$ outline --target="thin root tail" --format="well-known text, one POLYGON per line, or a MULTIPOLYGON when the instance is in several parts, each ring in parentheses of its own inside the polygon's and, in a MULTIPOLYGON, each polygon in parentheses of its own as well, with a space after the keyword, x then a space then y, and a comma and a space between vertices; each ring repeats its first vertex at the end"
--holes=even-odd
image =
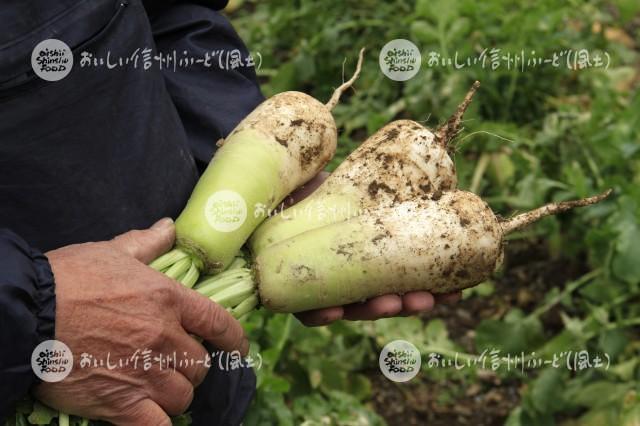
POLYGON ((518 230, 543 218, 550 215, 554 215, 574 208, 596 204, 608 197, 611 193, 613 189, 610 189, 598 195, 582 199, 561 202, 559 203, 551 203, 533 210, 515 216, 509 219, 504 220, 501 224, 504 235, 518 230))
POLYGON ((361 71, 364 55, 365 48, 361 48, 358 59, 355 72, 351 78, 336 89, 333 93, 329 101, 324 105, 331 111, 338 104, 341 96, 346 90, 350 88, 359 76, 361 71))

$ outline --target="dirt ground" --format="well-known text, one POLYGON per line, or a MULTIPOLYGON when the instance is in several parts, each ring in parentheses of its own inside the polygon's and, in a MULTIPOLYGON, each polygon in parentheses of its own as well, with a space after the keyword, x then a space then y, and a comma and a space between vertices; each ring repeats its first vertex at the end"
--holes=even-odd
MULTIPOLYGON (((439 382, 419 377, 403 384, 397 384, 389 381, 377 371, 372 371, 370 375, 374 391, 373 402, 375 409, 391 425, 420 425, 437 426, 468 425, 487 426, 502 425, 509 413, 519 402, 522 384, 518 379, 506 381, 492 374, 480 377, 473 384, 449 381, 439 382), (449 389, 466 385, 462 398, 458 397, 455 401, 442 401, 441 395, 449 389)), ((526 312, 531 311, 552 287, 561 287, 568 281, 586 273, 582 259, 551 259, 544 246, 513 242, 507 246, 505 274, 495 279, 495 293, 487 297, 472 297, 461 301, 454 305, 439 305, 431 312, 422 316, 426 320, 439 317, 445 321, 451 338, 469 352, 474 353, 474 329, 482 319, 499 318, 511 307, 517 307, 526 312)), ((557 311, 551 310, 542 317, 545 329, 552 332, 561 329, 562 325, 557 311)))

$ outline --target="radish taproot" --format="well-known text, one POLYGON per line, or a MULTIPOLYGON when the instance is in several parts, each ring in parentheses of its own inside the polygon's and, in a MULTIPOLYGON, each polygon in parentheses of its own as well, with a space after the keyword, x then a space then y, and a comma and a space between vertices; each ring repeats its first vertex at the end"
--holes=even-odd
POLYGON ((254 230, 267 215, 259 213, 261 209, 267 211, 274 208, 291 192, 319 173, 334 155, 337 141, 337 129, 330 110, 337 104, 341 94, 351 86, 360 73, 363 57, 361 49, 354 77, 336 89, 326 105, 306 94, 299 92, 284 92, 267 99, 237 125, 227 138, 219 144, 219 148, 194 189, 184 209, 176 221, 176 248, 153 262, 149 265, 190 287, 192 287, 201 272, 213 274, 224 270, 234 258, 254 230))
MULTIPOLYGON (((549 215, 555 214, 577 207, 594 204, 609 196, 610 190, 594 197, 551 204, 507 219, 499 219, 481 198, 471 192, 453 190, 434 197, 401 202, 389 207, 371 209, 351 219, 307 231, 264 249, 254 260, 252 271, 255 288, 250 297, 254 306, 260 301, 267 309, 277 312, 296 312, 357 302, 383 294, 425 290, 435 293, 445 293, 471 287, 487 279, 502 262, 504 236, 549 215)), ((245 294, 249 294, 245 280, 241 289, 245 294)), ((227 294, 234 292, 233 287, 226 289, 227 294)))
POLYGON ((479 85, 476 80, 456 111, 446 123, 433 132, 419 123, 409 120, 399 120, 391 122, 372 135, 347 157, 327 179, 307 198, 263 222, 249 240, 249 247, 255 256, 267 247, 305 231, 341 221, 357 215, 363 210, 375 207, 383 207, 422 196, 455 189, 457 185, 455 165, 449 155, 450 143, 460 129, 462 117, 479 85))

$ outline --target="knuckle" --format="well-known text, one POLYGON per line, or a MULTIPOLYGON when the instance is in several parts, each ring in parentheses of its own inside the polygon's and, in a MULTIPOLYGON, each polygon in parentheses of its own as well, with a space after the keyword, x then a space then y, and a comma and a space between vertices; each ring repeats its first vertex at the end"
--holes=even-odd
POLYGON ((196 386, 200 385, 205 379, 207 375, 209 370, 205 367, 198 367, 193 374, 192 383, 196 386))
POLYGON ((118 247, 121 251, 124 251, 128 254, 135 254, 139 249, 140 245, 138 240, 141 236, 142 231, 137 230, 133 230, 123 234, 115 237, 112 241, 115 242, 118 247))
POLYGON ((177 395, 177 408, 176 406, 177 414, 181 414, 187 411, 193 399, 194 395, 194 390, 193 386, 189 385, 187 386, 183 386, 183 389, 180 390, 177 395))
POLYGON ((228 333, 230 329, 231 325, 229 318, 225 310, 213 303, 209 303, 208 314, 206 317, 208 321, 206 325, 212 337, 219 337, 224 335, 228 333))
POLYGON ((134 347, 141 350, 150 349, 157 349, 162 348, 165 344, 168 332, 167 333, 168 326, 162 321, 147 321, 133 333, 130 340, 134 343, 134 347))
POLYGON ((166 232, 162 233, 159 239, 159 242, 162 247, 169 247, 173 245, 175 238, 175 234, 172 232, 166 232))
POLYGON ((148 404, 144 404, 146 400, 140 399, 136 399, 134 402, 124 405, 117 410, 115 414, 105 419, 117 425, 159 425, 165 425, 167 420, 158 414, 160 414, 149 408, 148 404))
POLYGON ((165 277, 159 277, 163 279, 154 279, 154 283, 153 288, 151 292, 151 296, 156 302, 161 309, 167 306, 171 306, 175 305, 176 297, 176 287, 172 281, 165 277))
POLYGON ((185 412, 190 406, 194 396, 194 388, 180 373, 166 372, 161 378, 157 379, 152 386, 151 394, 155 396, 153 398, 169 415, 179 415, 185 412))

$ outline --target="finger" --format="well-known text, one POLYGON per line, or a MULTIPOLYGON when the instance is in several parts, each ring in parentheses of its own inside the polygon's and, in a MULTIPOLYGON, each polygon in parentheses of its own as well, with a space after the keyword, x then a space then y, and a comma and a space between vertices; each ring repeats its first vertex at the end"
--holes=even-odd
POLYGON ((435 298, 435 302, 438 304, 452 304, 456 303, 460 300, 462 296, 462 292, 458 292, 448 293, 436 295, 435 298))
POLYGON ((171 365, 169 368, 174 369, 187 378, 195 388, 203 381, 207 374, 208 369, 205 365, 205 360, 208 354, 206 348, 195 339, 187 334, 183 329, 179 332, 170 334, 167 339, 167 344, 165 347, 166 352, 170 358, 175 350, 176 360, 170 360, 175 362, 175 366, 171 365))
POLYGON ((322 171, 313 178, 290 194, 284 201, 285 208, 291 205, 301 201, 307 197, 317 189, 326 179, 329 176, 329 172, 322 171))
POLYGON ((158 382, 155 387, 151 389, 151 397, 165 412, 171 416, 176 416, 185 412, 192 402, 194 394, 194 388, 190 381, 181 374, 172 370, 166 370, 161 373, 165 376, 158 382))
POLYGON ((217 348, 229 352, 237 350, 244 356, 248 354, 249 342, 240 323, 228 312, 223 307, 200 294, 177 284, 176 289, 178 296, 178 305, 182 326, 188 332, 194 334, 208 341, 217 348))
POLYGON ((403 315, 415 315, 419 313, 431 310, 435 303, 434 297, 431 293, 423 291, 417 291, 413 292, 408 292, 402 296, 402 303, 403 307, 402 312, 403 315))
POLYGON ((370 299, 363 303, 352 304, 344 307, 345 312, 344 319, 353 320, 373 320, 398 315, 402 310, 402 300, 400 296, 393 294, 388 294, 370 299))
POLYGON ((118 426, 171 426, 172 424, 170 419, 168 416, 160 406, 150 399, 146 399, 138 402, 129 408, 125 410, 118 416, 112 419, 106 419, 118 426))
POLYGON ((119 250, 135 258, 141 262, 147 264, 168 251, 173 246, 175 238, 175 227, 173 221, 169 218, 164 218, 154 224, 151 228, 144 230, 133 230, 115 237, 111 242, 119 250))
POLYGON ((344 313, 343 307, 331 307, 329 308, 319 309, 310 311, 300 312, 294 315, 305 325, 309 327, 326 325, 342 318, 344 313))

